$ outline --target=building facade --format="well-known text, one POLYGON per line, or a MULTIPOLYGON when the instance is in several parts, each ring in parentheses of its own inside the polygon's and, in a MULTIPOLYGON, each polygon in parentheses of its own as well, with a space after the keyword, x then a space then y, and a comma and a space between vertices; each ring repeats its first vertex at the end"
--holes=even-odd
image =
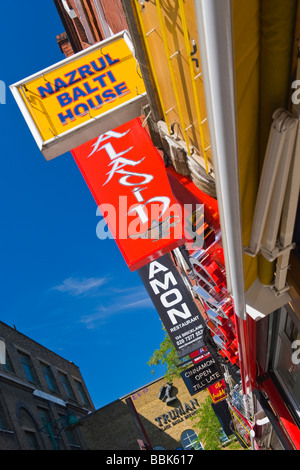
POLYGON ((171 400, 164 397, 163 392, 168 384, 165 379, 161 378, 97 410, 82 420, 81 429, 92 450, 141 450, 141 442, 147 440, 152 449, 163 449, 170 450, 181 449, 192 450, 197 440, 199 430, 192 419, 195 415, 200 405, 208 395, 208 391, 199 392, 196 397, 191 397, 181 379, 174 379, 169 388, 171 400), (131 406, 127 404, 129 399, 131 402, 131 406), (142 427, 143 433, 139 432, 142 427))
POLYGON ((56 38, 62 51, 67 57, 119 32, 128 28, 120 0, 117 0, 113 2, 96 0, 70 0, 66 1, 56 0, 54 2, 64 27, 65 31, 56 38))
POLYGON ((161 149, 171 186, 179 204, 194 202, 204 205, 204 244, 198 247, 184 246, 172 254, 174 262, 179 267, 192 295, 201 304, 210 338, 222 365, 229 390, 228 401, 239 422, 246 428, 251 447, 268 448, 275 432, 283 449, 300 449, 300 420, 298 343, 300 330, 299 288, 299 102, 297 89, 299 84, 298 41, 300 26, 299 2, 267 2, 255 0, 242 5, 238 0, 221 0, 150 2, 140 0, 122 1, 54 0, 66 32, 57 38, 62 51, 69 56, 123 29, 129 30, 148 96, 148 107, 144 109, 153 144, 161 149), (238 368, 240 375, 239 383, 231 388, 231 368, 238 368), (235 398, 237 385, 243 396, 243 407, 235 398))
POLYGON ((10 326, 0 322, 0 338, 5 344, 5 363, 0 365, 0 450, 68 450, 86 449, 87 445, 80 428, 72 429, 72 425, 92 411, 94 407, 79 369, 75 364, 63 358, 29 338, 10 326))

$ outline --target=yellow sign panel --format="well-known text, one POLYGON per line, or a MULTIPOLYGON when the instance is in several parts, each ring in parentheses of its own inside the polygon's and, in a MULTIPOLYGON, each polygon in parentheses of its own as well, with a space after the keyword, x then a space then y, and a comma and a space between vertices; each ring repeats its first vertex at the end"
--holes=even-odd
POLYGON ((43 153, 43 149, 56 147, 63 140, 65 145, 59 146, 59 150, 47 152, 46 158, 53 158, 59 152, 68 150, 98 135, 106 127, 106 131, 142 114, 142 105, 146 103, 146 95, 143 81, 138 71, 138 65, 132 52, 128 34, 125 31, 119 34, 85 50, 16 84, 11 87, 21 109, 43 153), (110 114, 117 109, 117 113, 112 119, 110 114), (101 126, 95 125, 101 121, 101 126), (62 140, 58 138, 64 136, 62 140))

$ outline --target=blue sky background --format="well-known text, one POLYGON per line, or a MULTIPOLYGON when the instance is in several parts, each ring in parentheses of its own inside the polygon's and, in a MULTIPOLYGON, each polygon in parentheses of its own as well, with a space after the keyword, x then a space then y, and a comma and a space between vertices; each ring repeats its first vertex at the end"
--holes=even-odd
POLYGON ((153 375, 147 362, 164 337, 160 320, 137 274, 129 271, 114 240, 99 240, 96 235, 96 226, 100 219, 96 214, 96 204, 70 153, 47 162, 41 154, 9 89, 10 85, 65 58, 56 42, 56 36, 64 31, 52 0, 31 0, 27 2, 18 0, 14 2, 1 2, 1 44, 0 79, 6 83, 6 104, 0 104, 1 142, 1 163, 0 180, 1 204, 0 283, 1 287, 0 320, 4 322, 65 358, 73 362, 79 367, 96 409, 162 376, 164 371, 159 366, 153 375))

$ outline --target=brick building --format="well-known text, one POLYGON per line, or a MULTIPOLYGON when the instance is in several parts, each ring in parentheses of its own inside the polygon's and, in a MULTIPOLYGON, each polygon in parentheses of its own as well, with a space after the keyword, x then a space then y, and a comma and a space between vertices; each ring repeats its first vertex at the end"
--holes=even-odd
POLYGON ((206 390, 191 397, 181 378, 175 378, 172 383, 170 395, 173 400, 169 403, 159 398, 161 389, 168 383, 163 377, 97 410, 84 418, 81 422, 81 431, 89 444, 91 450, 140 450, 138 440, 144 440, 135 421, 138 419, 153 449, 159 449, 174 450, 179 448, 189 450, 193 449, 193 439, 197 438, 198 429, 192 419, 200 405, 209 394, 206 390), (131 399, 137 418, 132 416, 127 399, 131 399))
POLYGON ((121 4, 121 0, 114 0, 114 2, 107 0, 67 0, 63 1, 59 0, 54 0, 55 5, 65 30, 65 32, 57 36, 58 43, 62 51, 67 57, 96 43, 118 32, 128 28, 121 4))
POLYGON ((2 322, 0 322, 0 339, 5 342, 6 350, 5 364, 0 364, 0 450, 23 450, 38 449, 42 450, 65 449, 86 449, 87 445, 79 427, 74 429, 70 426, 95 409, 79 369, 75 364, 63 358, 2 322))

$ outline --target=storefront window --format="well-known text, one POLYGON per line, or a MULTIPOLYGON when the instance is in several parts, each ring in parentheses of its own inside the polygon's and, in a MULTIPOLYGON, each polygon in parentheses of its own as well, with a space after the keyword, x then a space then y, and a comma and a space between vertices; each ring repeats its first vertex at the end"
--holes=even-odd
POLYGON ((280 383, 291 402, 291 403, 300 419, 300 321, 295 310, 288 305, 280 309, 279 315, 278 334, 273 361, 273 369, 280 383))

